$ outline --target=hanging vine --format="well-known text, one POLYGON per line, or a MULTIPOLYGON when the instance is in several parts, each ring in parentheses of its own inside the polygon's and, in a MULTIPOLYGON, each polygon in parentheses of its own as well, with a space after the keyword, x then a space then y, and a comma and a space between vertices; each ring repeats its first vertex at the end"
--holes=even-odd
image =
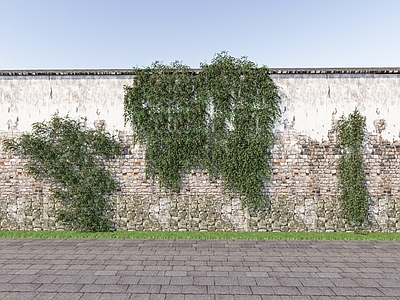
POLYGON ((197 85, 196 76, 188 67, 178 62, 174 62, 169 67, 158 62, 154 62, 151 67, 143 69, 135 69, 134 85, 125 87, 124 110, 124 120, 132 125, 135 140, 146 146, 146 176, 153 178, 158 174, 160 185, 175 191, 179 191, 180 179, 180 171, 188 172, 192 168, 196 168, 204 164, 206 137, 206 112, 207 104, 204 98, 196 97, 196 89, 197 85))
POLYGON ((216 55, 210 64, 202 64, 200 75, 195 74, 188 67, 176 62, 168 66, 155 62, 150 68, 136 69, 132 86, 125 87, 124 110, 125 123, 129 122, 133 128, 135 139, 146 146, 146 171, 148 176, 153 177, 158 173, 161 185, 175 191, 179 190, 181 172, 187 172, 194 168, 207 169, 213 178, 221 176, 227 189, 240 193, 244 198, 244 204, 261 208, 265 201, 262 193, 263 181, 271 174, 268 154, 274 143, 273 128, 280 115, 279 100, 277 87, 269 76, 267 68, 258 66, 244 57, 237 59, 230 56, 225 52, 216 55))
POLYGON ((267 67, 259 67, 245 57, 239 59, 229 56, 225 51, 214 57, 210 65, 202 64, 199 79, 199 91, 202 96, 210 100, 209 104, 213 111, 208 124, 208 168, 213 176, 221 174, 227 189, 239 192, 244 198, 244 204, 259 208, 263 207, 265 200, 262 193, 263 181, 269 177, 271 173, 268 154, 274 143, 273 127, 281 114, 279 106, 279 97, 277 91, 277 87, 269 76, 267 67))
POLYGON ((342 154, 340 158, 338 166, 340 194, 344 218, 352 225, 359 227, 363 224, 366 219, 368 206, 368 194, 365 181, 364 163, 362 155, 363 143, 366 126, 365 119, 357 109, 347 117, 342 116, 339 120, 337 126, 338 140, 342 154))

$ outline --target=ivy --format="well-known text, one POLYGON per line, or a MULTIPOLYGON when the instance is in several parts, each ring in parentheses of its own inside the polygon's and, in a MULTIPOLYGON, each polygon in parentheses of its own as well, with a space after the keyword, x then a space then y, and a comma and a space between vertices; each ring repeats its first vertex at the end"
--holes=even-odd
POLYGON ((339 185, 341 192, 340 198, 342 205, 344 218, 351 224, 360 227, 366 219, 368 206, 368 194, 365 181, 364 162, 362 154, 364 136, 366 128, 365 119, 357 109, 347 117, 342 116, 339 120, 337 126, 338 140, 341 151, 341 155, 338 166, 339 180, 339 185))
POLYGON ((74 230, 91 231, 110 231, 110 222, 107 217, 107 212, 109 208, 106 195, 116 189, 116 182, 104 168, 102 164, 102 158, 109 157, 120 153, 120 146, 110 134, 103 131, 86 129, 84 120, 74 120, 67 117, 62 118, 54 115, 49 122, 41 122, 32 124, 32 133, 26 133, 15 139, 7 139, 3 141, 4 148, 8 152, 27 158, 28 162, 25 166, 27 173, 42 181, 49 183, 52 191, 51 197, 61 202, 64 208, 58 212, 58 220, 65 222, 74 230))
POLYGON ((202 71, 199 76, 201 95, 210 101, 210 105, 213 109, 208 128, 208 166, 212 176, 220 173, 228 189, 239 192, 244 198, 245 204, 259 208, 263 207, 265 200, 262 193, 263 181, 269 177, 271 172, 268 153, 273 146, 275 137, 273 131, 276 122, 281 115, 277 87, 269 76, 267 67, 259 67, 245 57, 239 59, 229 56, 225 51, 214 57, 210 65, 201 64, 202 71))
POLYGON ((152 178, 159 175, 160 185, 175 191, 179 190, 181 171, 189 171, 204 164, 206 139, 206 114, 207 104, 206 99, 197 97, 196 92, 197 82, 195 74, 187 66, 175 61, 171 66, 166 66, 156 61, 152 66, 144 69, 135 69, 134 83, 132 87, 125 87, 124 110, 125 122, 130 122, 132 126, 135 140, 146 146, 146 175, 152 178))
POLYGON ((176 62, 168 66, 155 62, 151 67, 143 69, 135 69, 135 76, 132 86, 125 87, 124 110, 125 122, 132 124, 135 140, 146 146, 146 171, 148 176, 154 178, 158 173, 161 186, 178 192, 180 185, 180 174, 195 168, 207 169, 213 179, 221 175, 227 189, 240 193, 244 198, 244 204, 262 208, 265 202, 262 192, 263 182, 270 174, 268 150, 272 148, 274 141, 273 127, 280 115, 277 87, 269 76, 267 68, 258 66, 244 57, 237 59, 230 56, 225 52, 216 55, 210 64, 202 64, 200 74, 195 74, 188 67, 176 62))

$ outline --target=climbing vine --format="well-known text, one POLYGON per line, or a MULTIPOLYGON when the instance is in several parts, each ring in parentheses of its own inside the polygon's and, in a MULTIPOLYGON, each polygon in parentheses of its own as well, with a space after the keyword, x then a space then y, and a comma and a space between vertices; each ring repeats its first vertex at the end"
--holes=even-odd
POLYGON ((94 130, 86 129, 84 120, 76 120, 65 117, 53 116, 51 120, 47 122, 33 123, 32 132, 24 134, 18 138, 4 140, 3 144, 6 151, 29 159, 25 167, 28 174, 32 175, 37 179, 49 183, 52 190, 52 197, 63 204, 63 209, 58 212, 58 220, 65 222, 74 230, 91 231, 110 231, 110 222, 107 217, 109 207, 106 195, 116 189, 116 183, 102 164, 102 158, 109 157, 120 153, 120 146, 113 136, 101 130, 94 130))
POLYGON ((280 116, 279 99, 277 87, 269 76, 267 68, 258 66, 244 57, 238 59, 230 56, 225 52, 216 55, 210 64, 201 64, 201 72, 197 75, 186 66, 176 62, 168 66, 155 62, 151 67, 143 69, 135 69, 135 76, 132 86, 125 87, 124 111, 125 123, 129 122, 133 129, 135 138, 146 147, 147 176, 155 177, 158 173, 161 185, 175 191, 179 190, 181 172, 187 172, 194 168, 203 168, 209 171, 212 179, 221 175, 227 189, 240 193, 244 198, 244 204, 256 207, 263 207, 265 200, 262 193, 263 180, 268 178, 270 170, 268 153, 274 142, 273 126, 280 116))
POLYGON ((144 69, 135 69, 134 85, 125 87, 124 110, 125 122, 129 122, 132 126, 135 140, 146 146, 146 176, 153 178, 158 174, 160 185, 177 192, 180 184, 180 173, 203 165, 205 157, 206 133, 206 112, 207 104, 206 99, 197 97, 196 92, 197 82, 195 74, 186 66, 178 62, 174 62, 169 67, 159 62, 154 62, 152 66, 144 69))
POLYGON ((279 99, 277 87, 269 76, 267 67, 259 67, 254 63, 249 61, 244 57, 237 59, 224 52, 215 56, 210 65, 201 64, 202 71, 199 76, 199 91, 202 96, 209 100, 212 111, 208 125, 208 167, 212 175, 221 174, 227 188, 238 192, 244 196, 245 204, 259 208, 263 206, 265 201, 262 191, 263 180, 268 178, 270 174, 269 155, 269 150, 273 147, 274 139, 273 127, 280 116, 279 99))
POLYGON ((365 129, 366 128, 365 119, 357 109, 347 117, 342 116, 339 120, 337 126, 338 140, 341 150, 341 155, 338 166, 340 194, 344 218, 351 224, 357 227, 361 226, 365 222, 368 206, 368 195, 365 180, 364 164, 362 152, 365 129))

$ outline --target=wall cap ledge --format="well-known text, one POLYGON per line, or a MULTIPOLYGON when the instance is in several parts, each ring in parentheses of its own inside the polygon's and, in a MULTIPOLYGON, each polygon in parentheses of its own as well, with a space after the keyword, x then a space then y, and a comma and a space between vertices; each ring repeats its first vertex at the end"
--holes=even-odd
MULTIPOLYGON (((87 75, 91 76, 100 75, 134 75, 134 69, 41 69, 36 70, 0 70, 0 76, 56 76, 87 75)), ((269 68, 269 73, 272 74, 400 74, 400 67, 359 67, 355 68, 269 68)), ((194 73, 199 73, 201 69, 191 69, 194 73)))

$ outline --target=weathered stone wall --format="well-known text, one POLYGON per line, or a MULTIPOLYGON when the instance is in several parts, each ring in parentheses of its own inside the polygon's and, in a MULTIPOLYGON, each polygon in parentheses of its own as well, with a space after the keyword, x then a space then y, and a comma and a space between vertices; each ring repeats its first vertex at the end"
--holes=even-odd
MULTIPOLYGON (((269 206, 263 213, 253 214, 242 207, 241 201, 237 195, 223 194, 221 181, 210 182, 206 171, 197 170, 183 176, 181 194, 172 195, 161 192, 157 183, 145 179, 145 161, 142 147, 131 146, 129 135, 120 135, 121 142, 125 142, 124 155, 106 163, 109 169, 118 180, 120 189, 111 197, 112 209, 110 213, 117 230, 211 230, 252 231, 340 231, 349 230, 341 217, 340 204, 338 200, 336 165, 339 157, 336 145, 333 140, 319 143, 287 131, 279 134, 271 162, 272 166, 272 177, 265 187, 265 194, 269 199, 269 206), (297 137, 296 148, 290 148, 293 137, 297 137)), ((0 159, 1 188, 3 192, 0 196, 0 229, 64 229, 63 225, 56 222, 56 209, 60 204, 51 201, 48 187, 25 175, 23 167, 24 159, 3 155, 0 159)), ((367 183, 371 199, 369 214, 369 224, 365 225, 365 230, 400 232, 400 191, 398 183, 400 159, 400 142, 390 143, 380 139, 376 136, 371 136, 366 144, 365 153, 367 183)))
MULTIPOLYGON (((105 163, 118 181, 120 188, 111 198, 112 207, 110 214, 117 230, 223 230, 246 231, 342 231, 349 230, 341 216, 336 168, 339 156, 334 129, 335 123, 340 116, 352 112, 356 106, 367 118, 368 132, 364 150, 367 184, 370 197, 369 223, 364 226, 366 230, 400 232, 400 143, 398 136, 400 121, 398 117, 400 98, 400 72, 394 74, 366 72, 359 74, 354 71, 345 73, 318 74, 299 71, 292 73, 277 73, 271 74, 281 90, 283 117, 276 130, 277 140, 272 152, 272 175, 270 181, 265 183, 264 193, 269 199, 269 205, 263 213, 254 214, 243 208, 239 196, 223 193, 222 181, 210 182, 206 170, 193 170, 189 175, 184 173, 180 195, 170 195, 160 191, 157 182, 146 181, 144 151, 139 145, 133 145, 129 129, 124 127, 122 115, 123 101, 123 85, 131 83, 132 76, 124 74, 54 75, 20 75, 12 74, 0 76, 0 139, 15 136, 28 129, 33 122, 45 119, 58 110, 59 115, 82 116, 88 117, 88 124, 94 126, 103 119, 110 130, 115 130, 124 148, 122 155, 105 163)), ((56 222, 56 211, 59 204, 51 201, 48 187, 26 176, 23 168, 24 159, 7 155, 0 149, 0 229, 64 229, 63 225, 56 222)))

